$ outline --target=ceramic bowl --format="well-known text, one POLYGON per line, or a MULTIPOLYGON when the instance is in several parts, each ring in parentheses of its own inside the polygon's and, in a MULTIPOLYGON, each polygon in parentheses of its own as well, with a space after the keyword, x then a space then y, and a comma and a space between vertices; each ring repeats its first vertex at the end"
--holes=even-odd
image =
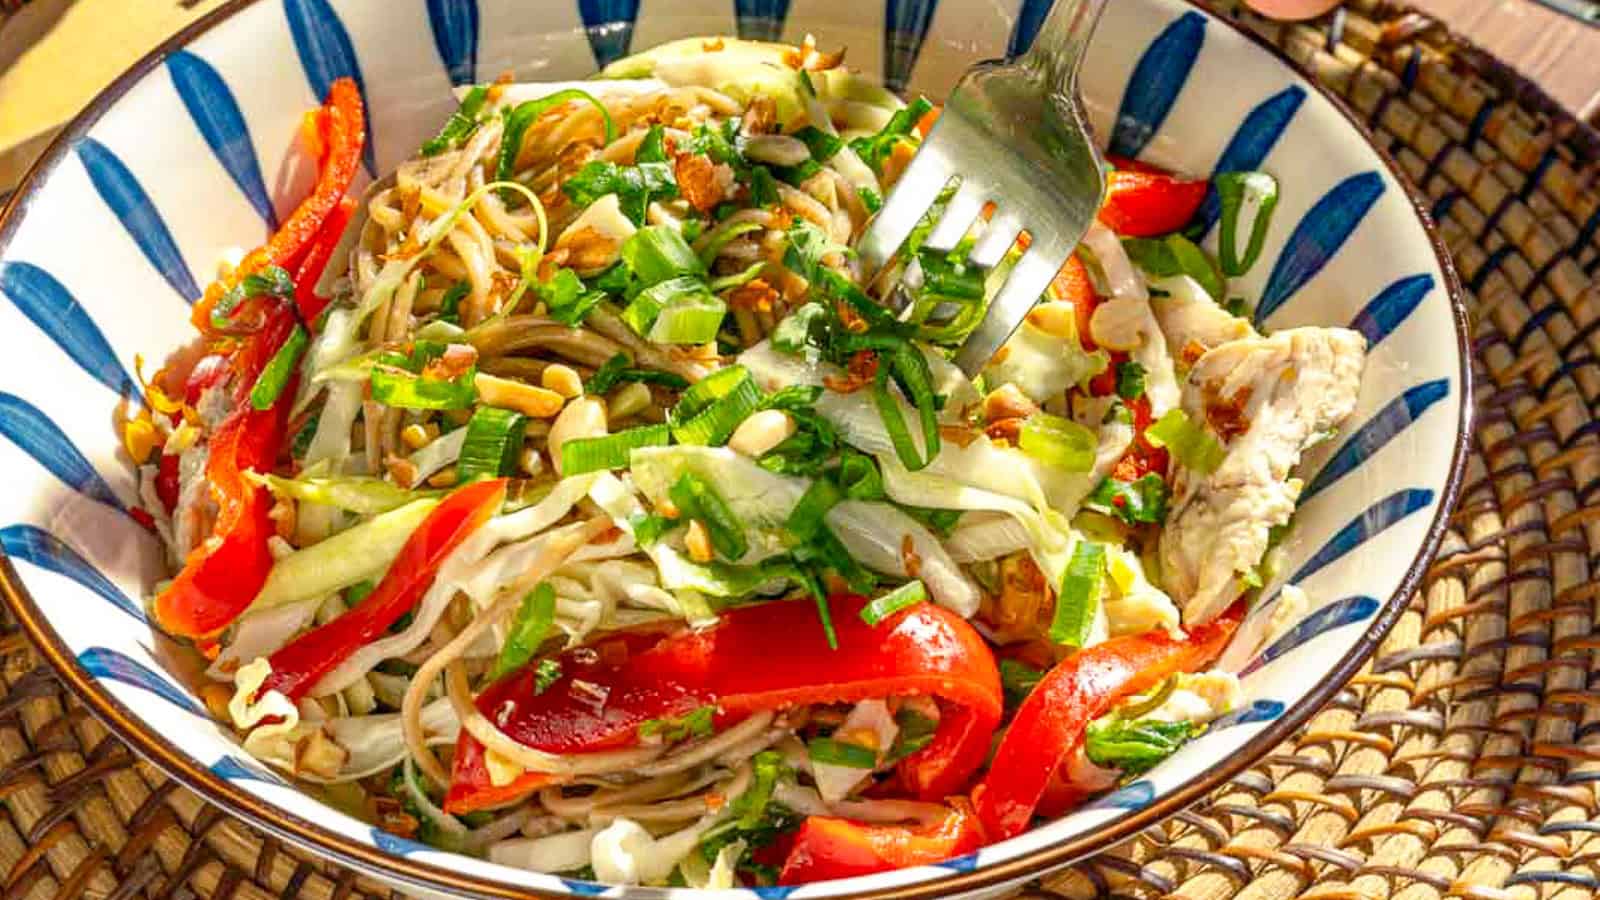
MULTIPOLYGON (((183 654, 151 630, 142 602, 163 573, 156 541, 139 521, 135 477, 112 429, 118 403, 138 397, 137 354, 156 360, 191 336, 187 315, 226 247, 258 245, 308 187, 311 175, 292 148, 301 117, 340 75, 355 76, 370 107, 369 174, 403 161, 452 109, 451 86, 514 71, 521 80, 575 79, 631 50, 683 35, 721 33, 848 46, 850 64, 898 88, 940 95, 972 61, 1015 53, 1030 44, 1048 0, 884 0, 264 0, 229 3, 173 39, 117 81, 53 144, 0 219, 0 494, 1 572, 9 604, 68 684, 132 747, 221 808, 304 848, 418 894, 506 897, 606 894, 661 898, 681 891, 614 888, 501 867, 400 839, 321 804, 246 756, 189 689, 183 654)), ((1242 671, 1245 705, 1148 774, 1060 820, 940 865, 811 886, 754 890, 764 898, 945 896, 1000 888, 1111 845, 1193 802, 1274 747, 1351 676, 1395 620, 1438 543, 1461 477, 1469 406, 1464 322, 1448 257, 1392 164, 1342 108, 1281 58, 1226 22, 1177 0, 1117 0, 1106 13, 1082 80, 1095 125, 1113 152, 1196 173, 1262 167, 1279 177, 1283 193, 1260 264, 1241 282, 1265 326, 1350 325, 1373 345, 1357 411, 1339 437, 1310 453, 1285 576, 1315 600, 1315 611, 1260 653, 1232 650, 1228 663, 1242 671)))

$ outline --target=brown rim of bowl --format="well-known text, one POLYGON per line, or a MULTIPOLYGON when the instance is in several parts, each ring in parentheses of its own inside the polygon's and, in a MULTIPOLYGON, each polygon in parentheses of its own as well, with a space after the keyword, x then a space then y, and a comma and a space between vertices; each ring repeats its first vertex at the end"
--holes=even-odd
MULTIPOLYGON (((1344 99, 1333 94, 1268 41, 1198 3, 1204 15, 1271 54, 1336 108, 1379 158, 1412 205, 1434 252, 1454 318, 1461 384, 1457 438, 1435 516, 1403 578, 1358 642, 1309 695, 1228 757, 1140 809, 1088 834, 994 865, 906 885, 834 895, 851 900, 924 900, 1023 880, 1099 852, 1184 809, 1232 778, 1286 739, 1347 683, 1396 623, 1438 549, 1462 486, 1473 414, 1468 326, 1459 278, 1421 194, 1344 99)), ((27 634, 62 679, 116 736, 191 791, 283 840, 366 873, 374 872, 419 889, 449 891, 476 897, 569 899, 574 894, 523 887, 448 870, 345 837, 272 805, 201 766, 164 737, 155 733, 77 664, 75 656, 48 625, 8 558, 0 551, 0 592, 27 634)), ((4 251, 39 185, 67 155, 70 149, 128 90, 172 53, 259 0, 231 0, 168 38, 117 78, 62 130, 27 173, 0 215, 0 252, 4 251)))

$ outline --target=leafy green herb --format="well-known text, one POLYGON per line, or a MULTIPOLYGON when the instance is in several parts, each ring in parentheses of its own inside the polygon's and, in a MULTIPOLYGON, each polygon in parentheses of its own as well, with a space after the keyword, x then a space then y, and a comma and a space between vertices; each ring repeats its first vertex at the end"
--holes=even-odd
POLYGON ((810 152, 812 159, 820 163, 826 163, 844 147, 844 141, 835 135, 831 135, 811 125, 807 125, 795 132, 792 136, 800 140, 806 144, 810 152))
POLYGON ((897 762, 925 748, 932 740, 937 730, 938 722, 924 715, 911 706, 903 706, 895 715, 898 732, 885 760, 885 765, 897 762))
POLYGON ((856 138, 850 142, 851 147, 863 161, 881 174, 883 161, 890 155, 896 144, 909 139, 919 121, 933 109, 933 104, 925 97, 919 97, 904 108, 895 112, 888 123, 877 134, 856 138))
POLYGON ((1056 606, 1049 634, 1051 640, 1059 644, 1081 648, 1086 646, 1100 606, 1105 572, 1105 550, 1104 545, 1081 539, 1075 546, 1057 595, 1056 606))
POLYGON ((577 207, 586 207, 607 194, 617 194, 621 211, 636 225, 643 225, 648 204, 654 199, 670 199, 678 196, 678 189, 671 165, 661 162, 647 162, 632 166, 620 166, 610 161, 596 160, 588 163, 576 174, 562 184, 562 190, 577 207))
POLYGON ((490 673, 490 681, 496 681, 526 665, 547 637, 554 622, 556 597, 554 589, 548 582, 541 582, 524 597, 507 631, 505 642, 490 673))
POLYGON ((563 675, 561 664, 555 659, 544 659, 539 662, 535 669, 535 695, 543 694, 563 675))
POLYGON ((639 726, 638 732, 641 739, 658 738, 667 743, 672 743, 685 740, 710 736, 713 732, 716 709, 715 705, 703 705, 679 717, 673 717, 649 719, 639 726))
POLYGON ((1015 708, 1025 699, 1044 676, 1045 672, 1013 659, 1000 659, 998 667, 1007 708, 1015 708))
POLYGON ((552 319, 570 327, 579 326, 591 311, 608 296, 603 291, 587 289, 576 273, 570 269, 560 267, 547 281, 536 283, 534 287, 536 296, 545 303, 547 315, 552 319))
POLYGON ((1086 505, 1096 511, 1117 517, 1129 525, 1148 524, 1160 524, 1166 517, 1170 489, 1160 474, 1149 473, 1132 482, 1109 478, 1104 479, 1086 499, 1086 505))
POLYGON ((650 126, 635 152, 635 163, 663 163, 668 161, 664 140, 664 127, 658 124, 650 126))
POLYGON ((1146 389, 1146 379, 1147 371, 1143 365, 1135 361, 1127 360, 1116 365, 1116 394, 1124 400, 1132 401, 1143 395, 1146 389))
POLYGON ((215 330, 228 334, 234 334, 249 330, 236 320, 236 314, 240 305, 247 300, 263 297, 286 299, 294 297, 295 286, 288 272, 281 267, 270 265, 241 279, 239 283, 222 295, 210 311, 210 323, 215 330))
MULTIPOLYGON (((504 127, 496 164, 496 181, 511 181, 526 132, 537 119, 549 110, 573 101, 587 101, 600 111, 605 127, 605 140, 607 145, 616 139, 615 126, 604 104, 587 92, 577 89, 566 89, 503 110, 504 127)), ((580 206, 588 206, 584 201, 580 206)))
POLYGON ((471 293, 471 285, 469 279, 461 279, 456 282, 441 295, 438 316, 438 320, 456 324, 460 323, 459 312, 460 303, 471 293))
POLYGON ((420 149, 421 156, 431 157, 460 146, 479 127, 488 93, 487 86, 477 85, 471 88, 436 136, 423 143, 420 149))
POLYGON ((1129 775, 1142 774, 1172 754, 1197 732, 1197 727, 1189 721, 1167 722, 1144 719, 1128 721, 1112 715, 1090 722, 1085 735, 1085 751, 1090 760, 1100 766, 1119 769, 1129 775))
POLYGON ((675 373, 633 367, 627 355, 618 353, 606 361, 585 384, 585 391, 590 394, 605 394, 619 384, 635 382, 660 385, 669 388, 681 390, 689 386, 688 381, 675 373))
POLYGON ((648 548, 659 542, 661 538, 674 529, 687 524, 681 520, 653 514, 636 516, 630 523, 633 529, 636 542, 642 547, 648 548))
POLYGON ((810 740, 807 744, 808 755, 813 763, 860 769, 874 769, 877 764, 877 752, 870 748, 826 737, 817 737, 810 740))
POLYGON ((846 497, 856 500, 873 501, 886 499, 887 495, 883 483, 881 472, 875 460, 869 455, 850 449, 846 449, 841 453, 839 466, 834 474, 834 478, 846 497))
POLYGON ((260 372, 250 394, 250 405, 257 410, 268 410, 274 405, 292 377, 299 361, 309 343, 309 335, 302 325, 296 324, 288 337, 260 372))

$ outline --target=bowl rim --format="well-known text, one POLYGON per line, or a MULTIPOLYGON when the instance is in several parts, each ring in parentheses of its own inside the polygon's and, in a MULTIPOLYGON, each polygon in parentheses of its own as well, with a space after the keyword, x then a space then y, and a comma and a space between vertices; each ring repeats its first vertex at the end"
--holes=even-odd
MULTIPOLYGON (((1323 708, 1371 656, 1405 610, 1439 548, 1462 489, 1475 410, 1468 318, 1460 279, 1422 193, 1347 101, 1319 82, 1276 45, 1200 0, 1183 1, 1279 60, 1297 81, 1326 99, 1377 156, 1414 211, 1433 250, 1452 315, 1461 387, 1456 439, 1436 511, 1406 572, 1363 634, 1317 687, 1234 752, 1131 814, 1072 839, 1036 849, 1014 859, 909 884, 828 895, 846 900, 922 900, 980 890, 1031 877, 1098 853, 1192 805, 1259 760, 1323 708)), ((86 672, 50 625, 4 551, 0 549, 0 595, 56 674, 113 734, 184 787, 260 829, 319 856, 423 890, 446 891, 472 897, 569 899, 577 894, 516 885, 382 850, 295 815, 237 786, 192 759, 171 740, 152 729, 86 672)), ((98 93, 53 139, 0 210, 0 254, 8 247, 40 186, 103 115, 166 58, 260 0, 229 0, 158 44, 98 93)))

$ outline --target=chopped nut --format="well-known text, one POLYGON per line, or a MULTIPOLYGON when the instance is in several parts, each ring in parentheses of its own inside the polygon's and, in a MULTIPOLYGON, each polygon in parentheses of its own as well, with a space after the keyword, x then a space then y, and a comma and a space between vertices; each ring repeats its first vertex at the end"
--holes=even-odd
POLYGON ((223 722, 231 721, 228 706, 233 694, 233 688, 228 684, 216 682, 209 682, 202 686, 199 692, 204 705, 213 718, 223 722))
POLYGON ((701 213, 709 213, 725 199, 724 185, 717 176, 716 167, 710 159, 702 155, 692 154, 681 154, 675 159, 674 174, 682 198, 701 213))
POLYGON ((877 374, 879 362, 876 354, 871 351, 859 351, 851 356, 847 368, 848 374, 844 376, 824 376, 823 383, 826 388, 837 393, 852 393, 861 389, 873 381, 877 374))
POLYGON ((730 438, 727 447, 752 459, 761 457, 795 433, 797 425, 788 414, 780 410, 762 410, 748 417, 738 427, 730 438))
POLYGON ((349 751, 334 741, 323 729, 318 728, 299 741, 295 748, 293 767, 296 774, 309 774, 325 779, 331 779, 338 776, 342 767, 349 756, 349 751))
POLYGON ((439 488, 445 488, 452 487, 457 483, 458 475, 455 466, 450 466, 436 473, 427 479, 427 484, 432 487, 439 488))
POLYGON ((491 375, 479 373, 474 380, 480 399, 490 406, 512 409, 535 418, 548 418, 562 411, 565 401, 562 395, 549 389, 491 375))
POLYGON ((402 443, 410 449, 414 450, 419 449, 429 443, 430 439, 426 428, 421 423, 413 423, 402 430, 400 435, 402 443))
POLYGON ((1011 418, 1026 418, 1038 412, 1040 408, 1013 384, 1008 383, 988 393, 984 401, 984 418, 991 422, 1011 418))
POLYGON ((709 534, 703 524, 698 520, 691 520, 685 538, 685 544, 691 560, 700 563, 709 563, 715 558, 709 534))
POLYGON ((574 369, 564 364, 555 363, 546 367, 541 374, 541 382, 542 386, 559 394, 563 397, 569 399, 580 396, 584 393, 582 380, 574 369))
POLYGON ((419 473, 417 466, 408 460, 391 454, 384 461, 385 468, 391 480, 398 485, 405 487, 411 487, 416 483, 419 473))
POLYGON ((605 402, 597 398, 584 396, 572 400, 555 420, 551 427, 547 440, 547 448, 557 475, 562 473, 562 446, 571 439, 603 436, 608 433, 605 402))

